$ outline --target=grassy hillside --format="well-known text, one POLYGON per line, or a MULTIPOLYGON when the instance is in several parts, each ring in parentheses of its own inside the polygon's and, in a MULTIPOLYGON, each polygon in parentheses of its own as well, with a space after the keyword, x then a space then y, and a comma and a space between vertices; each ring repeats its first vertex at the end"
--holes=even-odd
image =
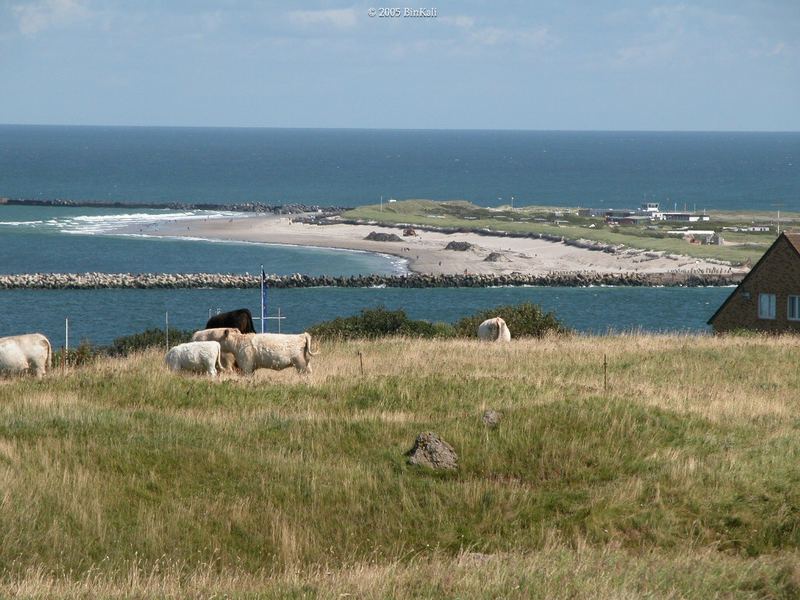
MULTIPOLYGON (((438 202, 426 200, 408 200, 389 204, 361 206, 344 213, 343 217, 367 220, 389 225, 408 223, 420 225, 515 232, 551 234, 571 239, 586 239, 612 244, 623 244, 632 248, 645 249, 685 255, 701 258, 712 258, 737 263, 756 262, 775 239, 775 233, 725 233, 724 238, 739 245, 723 246, 690 244, 680 238, 664 236, 666 230, 680 228, 684 223, 661 223, 658 230, 650 230, 637 226, 608 227, 601 218, 583 218, 570 213, 573 209, 534 206, 530 207, 495 209, 480 207, 464 201, 438 202), (553 223, 555 213, 563 223, 557 225, 553 223)), ((720 229, 722 225, 749 224, 752 220, 747 215, 715 213, 710 223, 690 223, 693 229, 720 229)))
POLYGON ((125 359, 104 359, 89 367, 36 380, 0 380, 0 596, 47 597, 190 597, 228 594, 238 597, 357 597, 666 598, 689 597, 793 598, 800 594, 800 372, 796 367, 797 338, 741 338, 621 336, 549 338, 495 346, 469 341, 389 340, 324 344, 310 380, 289 371, 216 381, 168 374, 157 351, 125 359), (420 431, 437 431, 460 455, 459 471, 444 474, 408 466, 403 455, 420 431), (504 412, 497 429, 486 429, 480 417, 487 407, 504 412), (608 390, 603 389, 603 355, 608 359, 608 390), (365 375, 360 374, 358 351, 363 353, 365 375))

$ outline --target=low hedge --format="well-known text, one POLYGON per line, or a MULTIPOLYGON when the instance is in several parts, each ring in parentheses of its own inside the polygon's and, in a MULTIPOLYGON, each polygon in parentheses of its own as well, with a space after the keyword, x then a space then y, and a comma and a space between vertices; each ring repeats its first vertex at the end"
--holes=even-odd
POLYGON ((402 309, 388 310, 383 307, 361 310, 360 314, 347 317, 341 317, 314 325, 308 330, 314 338, 327 339, 372 339, 394 335, 430 338, 477 337, 477 330, 480 323, 487 319, 499 316, 505 320, 513 337, 540 337, 548 333, 564 334, 571 331, 560 322, 552 312, 546 313, 538 306, 530 302, 517 305, 503 306, 485 310, 460 320, 455 325, 410 319, 402 309))

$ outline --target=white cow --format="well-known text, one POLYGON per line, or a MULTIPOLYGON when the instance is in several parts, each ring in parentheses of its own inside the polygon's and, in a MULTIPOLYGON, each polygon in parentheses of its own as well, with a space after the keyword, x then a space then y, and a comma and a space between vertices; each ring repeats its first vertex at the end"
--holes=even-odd
POLYGON ((32 373, 37 377, 42 377, 52 364, 52 351, 50 342, 44 335, 37 333, 0 338, 0 373, 23 373, 28 372, 32 373))
POLYGON ((487 341, 510 342, 511 338, 511 334, 504 320, 500 317, 491 318, 486 320, 479 325, 478 332, 478 338, 487 341))
POLYGON ((215 341, 220 343, 221 349, 220 362, 222 370, 231 371, 236 367, 236 363, 234 351, 230 349, 230 344, 225 341, 224 334, 228 328, 212 328, 198 331, 193 334, 191 341, 215 341))
POLYGON ((222 345, 236 355, 236 363, 245 374, 250 374, 258 368, 266 368, 278 370, 293 366, 301 373, 311 374, 312 370, 310 364, 311 357, 319 354, 311 352, 311 335, 307 333, 295 334, 243 334, 235 329, 227 329, 223 336, 222 345))
POLYGON ((220 367, 220 344, 215 341, 195 341, 177 345, 171 348, 165 356, 165 361, 171 371, 177 371, 181 370, 199 372, 205 372, 213 378, 217 375, 216 367, 220 367))

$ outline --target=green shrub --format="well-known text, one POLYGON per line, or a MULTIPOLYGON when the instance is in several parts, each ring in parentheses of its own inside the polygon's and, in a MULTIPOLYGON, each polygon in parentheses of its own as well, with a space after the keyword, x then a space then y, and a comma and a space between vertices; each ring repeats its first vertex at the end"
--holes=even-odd
POLYGON ((94 346, 87 340, 82 340, 77 347, 66 350, 62 348, 53 351, 52 360, 52 367, 59 367, 65 364, 69 366, 84 366, 92 363, 97 358, 106 354, 105 349, 101 347, 94 346))
POLYGON ((454 337, 453 327, 445 323, 431 323, 427 321, 409 319, 405 312, 401 309, 393 311, 380 306, 372 309, 362 309, 360 314, 347 317, 338 317, 332 320, 314 325, 308 331, 316 338, 357 339, 372 339, 394 335, 399 335, 415 337, 454 337))
MULTIPOLYGON (((142 350, 153 347, 166 347, 165 330, 158 328, 152 328, 136 334, 116 338, 108 350, 111 355, 127 355, 133 352, 142 350)), ((190 341, 193 334, 193 331, 169 328, 169 345, 172 346, 190 341)))
POLYGON ((314 325, 307 330, 316 338, 329 339, 373 339, 389 336, 404 336, 430 338, 476 337, 478 325, 485 320, 500 315, 506 322, 514 337, 540 337, 549 332, 566 333, 570 331, 551 313, 544 313, 539 306, 529 303, 525 303, 514 306, 504 306, 482 311, 474 315, 460 320, 454 325, 446 323, 431 323, 426 320, 411 320, 402 309, 388 310, 382 306, 375 308, 361 310, 360 314, 347 317, 338 317, 332 320, 314 325))
POLYGON ((523 304, 502 306, 482 311, 472 316, 461 319, 454 326, 456 335, 466 337, 477 337, 478 326, 485 320, 499 316, 504 319, 513 337, 541 337, 549 332, 562 334, 570 332, 569 328, 563 325, 552 312, 545 313, 539 306, 531 303, 521 303, 523 304))

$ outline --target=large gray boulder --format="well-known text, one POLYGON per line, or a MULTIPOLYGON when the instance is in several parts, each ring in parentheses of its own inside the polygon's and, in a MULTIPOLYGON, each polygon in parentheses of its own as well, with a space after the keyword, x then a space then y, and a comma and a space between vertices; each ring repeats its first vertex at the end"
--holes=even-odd
POLYGON ((440 438, 436 433, 430 432, 425 432, 418 435, 412 448, 406 453, 409 464, 415 465, 419 465, 438 470, 452 470, 457 469, 458 457, 452 446, 440 438))

